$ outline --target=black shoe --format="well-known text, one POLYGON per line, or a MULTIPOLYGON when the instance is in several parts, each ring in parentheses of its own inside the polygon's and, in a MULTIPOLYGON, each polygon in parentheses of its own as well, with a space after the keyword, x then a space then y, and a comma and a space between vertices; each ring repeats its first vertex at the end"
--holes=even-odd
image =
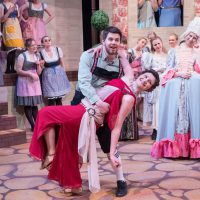
POLYGON ((116 196, 118 197, 122 197, 126 195, 127 193, 127 183, 125 181, 119 180, 117 182, 117 187, 116 196))
POLYGON ((11 73, 16 73, 16 69, 15 71, 14 69, 9 72, 11 73))
POLYGON ((6 70, 5 73, 6 74, 8 74, 13 73, 9 70, 6 70))
POLYGON ((152 132, 151 138, 152 140, 156 140, 157 134, 157 130, 155 129, 153 129, 153 134, 152 132))

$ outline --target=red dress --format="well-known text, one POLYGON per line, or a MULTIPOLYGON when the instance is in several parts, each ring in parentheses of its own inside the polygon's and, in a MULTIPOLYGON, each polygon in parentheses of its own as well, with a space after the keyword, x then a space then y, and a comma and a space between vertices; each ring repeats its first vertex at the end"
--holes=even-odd
MULTIPOLYGON (((56 127, 57 135, 56 151, 51 167, 49 171, 48 178, 52 180, 58 181, 61 186, 67 188, 76 188, 81 187, 82 183, 79 168, 78 141, 78 136, 80 123, 83 115, 86 111, 84 107, 80 104, 75 106, 52 106, 43 108, 39 111, 35 126, 34 132, 30 146, 29 150, 31 155, 37 159, 44 160, 46 153, 46 147, 43 136, 48 129, 52 127, 56 127)), ((109 103, 110 107, 109 113, 107 114, 105 119, 108 123, 111 130, 113 129, 120 107, 123 95, 128 94, 132 95, 135 98, 134 94, 132 92, 126 84, 120 79, 113 79, 106 84, 111 85, 117 87, 118 89, 106 98, 105 102, 109 103)))

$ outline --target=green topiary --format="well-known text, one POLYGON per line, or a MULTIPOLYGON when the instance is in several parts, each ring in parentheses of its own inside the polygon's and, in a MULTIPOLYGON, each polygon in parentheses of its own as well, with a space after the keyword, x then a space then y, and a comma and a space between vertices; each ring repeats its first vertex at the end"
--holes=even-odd
POLYGON ((107 26, 108 28, 109 22, 109 18, 107 14, 102 10, 97 10, 99 11, 95 11, 92 16, 91 19, 91 23, 93 27, 100 31, 106 28, 107 26))

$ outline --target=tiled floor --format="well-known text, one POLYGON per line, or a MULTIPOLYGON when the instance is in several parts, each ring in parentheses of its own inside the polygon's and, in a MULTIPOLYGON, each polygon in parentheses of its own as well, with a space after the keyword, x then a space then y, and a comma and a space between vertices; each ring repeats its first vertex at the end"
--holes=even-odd
MULTIPOLYGON (((83 187, 84 191, 81 196, 74 196, 62 193, 56 182, 48 181, 46 178, 47 171, 43 170, 39 170, 40 166, 40 162, 33 160, 29 157, 28 151, 29 143, 28 143, 7 148, 0 148, 0 199, 11 200, 56 200, 62 199, 85 200, 114 200, 112 199, 130 200, 200 200, 200 164, 199 160, 175 159, 164 159, 156 160, 150 157, 150 149, 152 145, 152 142, 148 136, 142 136, 139 141, 128 141, 120 143, 120 150, 123 161, 124 170, 129 189, 127 197, 121 198, 116 198, 114 194, 115 192, 115 177, 112 172, 111 168, 106 157, 98 147, 98 151, 100 179, 102 188, 100 192, 92 194, 88 191, 87 174, 87 167, 83 166, 81 170, 83 181, 83 187)), ((30 141, 31 134, 27 133, 30 141)))

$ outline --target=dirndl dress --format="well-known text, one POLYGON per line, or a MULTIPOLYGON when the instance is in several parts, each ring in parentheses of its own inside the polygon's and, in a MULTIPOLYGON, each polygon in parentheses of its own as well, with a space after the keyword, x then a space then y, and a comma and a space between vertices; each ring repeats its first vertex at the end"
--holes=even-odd
POLYGON ((47 5, 43 3, 41 4, 41 8, 36 10, 36 8, 34 8, 34 4, 30 2, 29 1, 28 14, 28 19, 26 25, 25 23, 25 28, 23 31, 23 35, 24 39, 32 38, 37 42, 35 43, 39 45, 41 44, 41 40, 46 34, 47 36, 45 25, 43 18, 44 14, 44 11, 47 5))
POLYGON ((44 67, 45 65, 45 67, 42 73, 42 88, 43 96, 49 98, 49 99, 65 97, 64 96, 71 90, 69 81, 67 77, 66 73, 64 69, 60 64, 60 58, 62 57, 62 53, 61 49, 56 47, 52 47, 53 57, 51 58, 50 59, 48 55, 45 50, 46 49, 42 49, 40 53, 40 54, 42 58, 45 62, 44 67))
MULTIPOLYGON (((16 103, 17 105, 26 106, 35 106, 42 103, 42 95, 40 82, 39 78, 38 80, 34 80, 31 78, 27 76, 18 76, 16 90, 16 97, 17 95, 16 103)), ((27 59, 27 52, 22 53, 22 55, 24 58, 24 63, 22 69, 25 71, 30 71, 35 74, 37 74, 37 64, 28 60, 27 59)))

